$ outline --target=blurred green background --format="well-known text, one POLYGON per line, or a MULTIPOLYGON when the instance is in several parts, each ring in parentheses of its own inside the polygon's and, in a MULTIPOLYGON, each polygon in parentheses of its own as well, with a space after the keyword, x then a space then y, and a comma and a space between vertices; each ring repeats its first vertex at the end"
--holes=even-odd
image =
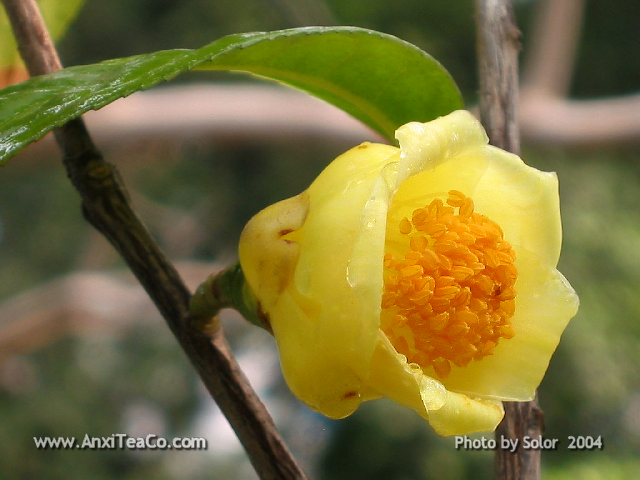
MULTIPOLYGON (((56 149, 47 142, 14 158, 0 173, 0 479, 256 479, 246 458, 159 316, 129 276, 111 247, 82 221, 78 198, 66 178, 56 149), (33 436, 107 436, 122 431, 132 435, 205 436, 210 440, 207 452, 170 452, 35 450, 33 436)), ((545 436, 560 439, 560 449, 543 454, 543 479, 628 479, 640 469, 640 295, 640 138, 589 144, 585 142, 548 142, 531 137, 523 145, 523 159, 537 168, 559 172, 565 244, 559 267, 581 296, 581 309, 568 327, 538 393, 546 421, 545 436), (569 436, 602 436, 602 451, 568 451, 569 436)), ((107 137, 101 146, 108 160, 118 165, 143 218, 192 285, 199 283, 213 267, 233 262, 237 239, 243 224, 262 207, 303 190, 328 162, 352 144, 344 138, 292 133, 290 137, 188 135, 181 139, 146 136, 107 137)), ((469 106, 475 103, 477 86, 473 1, 365 0, 169 0, 109 1, 88 0, 58 47, 67 66, 168 48, 196 48, 229 33, 321 24, 347 24, 380 30, 412 42, 433 55, 454 75, 469 106)), ((330 421, 308 410, 290 395, 280 376, 273 339, 229 313, 224 320, 232 346, 311 479, 491 479, 492 453, 456 450, 452 439, 439 438, 412 412, 383 400, 366 404, 347 420, 330 421)), ((637 93, 640 88, 639 3, 635 0, 618 0, 614 9, 609 2, 585 2, 576 61, 568 94, 571 99, 599 99, 637 93)), ((543 2, 517 1, 516 6, 525 66, 535 33, 534 22, 543 2)), ((237 75, 193 73, 172 81, 173 86, 211 82, 252 86, 259 83, 237 75)))

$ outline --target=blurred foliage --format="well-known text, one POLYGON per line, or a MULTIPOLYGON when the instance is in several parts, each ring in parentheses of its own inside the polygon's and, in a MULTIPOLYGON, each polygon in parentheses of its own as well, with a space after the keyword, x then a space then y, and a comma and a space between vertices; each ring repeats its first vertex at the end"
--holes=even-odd
MULTIPOLYGON (((309 25, 350 25, 374 29, 397 36, 418 46, 439 60, 454 77, 467 99, 474 100, 478 84, 475 63, 475 33, 472 0, 449 2, 418 0, 395 1, 391 0, 328 0, 324 2, 316 0, 143 0, 131 3, 124 0, 106 2, 87 0, 74 25, 60 44, 61 57, 66 65, 91 63, 111 58, 172 48, 198 48, 221 36, 233 33, 272 30, 309 25)), ((635 61, 634 51, 640 43, 636 20, 640 17, 640 3, 634 0, 619 0, 614 12, 606 2, 585 2, 584 24, 574 77, 573 95, 587 97, 630 93, 638 89, 637 80, 640 76, 640 62, 635 61)), ((515 0, 524 49, 522 57, 526 62, 528 41, 537 0, 515 0)))
POLYGON ((637 92, 640 64, 636 59, 638 46, 640 45, 640 32, 637 27, 637 20, 640 16, 640 2, 625 0, 618 4, 620 9, 616 12, 612 12, 605 2, 585 2, 586 6, 582 37, 577 60, 577 66, 574 77, 573 94, 578 97, 590 97, 637 92))
MULTIPOLYGON (((530 165, 559 172, 565 238, 560 268, 581 296, 581 310, 567 329, 539 392, 546 419, 546 437, 560 439, 560 449, 543 454, 543 479, 560 480, 579 478, 588 480, 632 478, 640 465, 640 377, 636 371, 640 358, 640 210, 640 153, 636 147, 576 151, 527 145, 522 155, 530 165), (566 449, 568 435, 603 435, 604 450, 587 452, 566 449)), ((204 421, 198 380, 160 318, 134 318, 124 335, 77 333, 0 364, 0 478, 20 479, 143 478, 154 479, 255 478, 242 455, 214 456, 227 444, 210 442, 208 453, 190 453, 37 451, 32 436, 106 435, 146 428, 163 435, 198 435, 204 421)), ((348 24, 381 30, 412 42, 434 55, 453 74, 468 101, 473 101, 476 87, 472 0, 445 2, 373 0, 326 1, 326 9, 311 1, 275 0, 196 1, 192 0, 88 1, 60 47, 65 64, 86 63, 164 48, 197 47, 228 33, 286 28, 306 24, 348 24)), ((242 225, 260 208, 301 191, 344 146, 318 142, 261 145, 249 142, 242 145, 190 140, 177 147, 158 141, 144 147, 105 146, 106 157, 118 164, 143 216, 172 259, 210 259, 231 257, 242 225), (204 235, 176 236, 175 212, 194 221, 204 235)), ((282 422, 290 414, 284 434, 314 479, 491 479, 492 453, 455 450, 452 439, 438 438, 415 414, 384 400, 367 404, 346 421, 326 421, 294 402, 278 380, 261 390, 282 422)), ((0 299, 80 268, 104 269, 122 266, 116 255, 82 221, 77 198, 56 159, 16 160, 0 171, 0 299)), ((586 2, 585 26, 571 95, 585 97, 628 93, 638 88, 638 1, 620 0, 613 9, 605 2, 586 2)), ((534 1, 517 2, 525 56, 534 1)), ((255 343, 245 343, 246 334, 235 335, 230 323, 231 338, 240 356, 256 351, 255 343)), ((272 341, 259 339, 273 350, 272 341)))
POLYGON ((36 450, 32 438, 36 436, 75 436, 80 442, 87 433, 93 437, 107 437, 120 432, 143 436, 149 433, 167 437, 192 436, 188 431, 196 405, 196 380, 185 372, 184 362, 171 337, 158 329, 133 328, 126 337, 118 338, 101 335, 92 335, 64 338, 27 356, 13 357, 2 365, 2 391, 0 395, 0 443, 3 447, 0 453, 0 471, 4 479, 46 478, 50 479, 89 478, 100 480, 113 478, 132 479, 143 473, 148 478, 159 479, 172 478, 161 467, 159 452, 108 450, 36 450))

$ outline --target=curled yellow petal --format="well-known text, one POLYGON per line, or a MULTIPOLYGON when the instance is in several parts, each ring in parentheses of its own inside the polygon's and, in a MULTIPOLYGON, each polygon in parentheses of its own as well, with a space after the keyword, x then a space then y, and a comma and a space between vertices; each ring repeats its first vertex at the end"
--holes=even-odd
POLYGON ((278 302, 279 297, 287 287, 295 271, 299 256, 299 243, 287 239, 287 235, 300 229, 304 222, 309 210, 309 196, 306 192, 296 196, 277 203, 263 210, 255 218, 259 221, 250 221, 243 230, 242 237, 239 247, 239 253, 243 260, 242 264, 245 275, 256 292, 260 292, 259 299, 261 306, 266 312, 270 311, 273 305, 278 302))
MULTIPOLYGON (((384 145, 362 144, 339 157, 327 167, 304 194, 308 201, 308 210, 301 225, 295 226, 295 221, 284 223, 279 220, 273 228, 273 219, 287 218, 287 204, 276 204, 262 211, 249 222, 242 234, 239 248, 240 260, 248 282, 265 310, 278 344, 284 376, 293 392, 313 408, 333 418, 341 418, 353 412, 367 395, 364 391, 364 379, 368 375, 369 363, 377 339, 379 302, 367 302, 349 285, 347 274, 354 244, 360 232, 362 210, 370 195, 381 170, 397 152, 396 148, 384 145), (288 268, 280 269, 280 260, 267 258, 282 251, 290 253, 285 262, 288 268), (276 233, 284 226, 292 230, 281 237, 276 233), (258 234, 266 226, 272 233, 267 236, 258 234), (295 257, 295 268, 289 271, 288 262, 295 257)), ((375 290, 382 288, 381 277, 375 290)))

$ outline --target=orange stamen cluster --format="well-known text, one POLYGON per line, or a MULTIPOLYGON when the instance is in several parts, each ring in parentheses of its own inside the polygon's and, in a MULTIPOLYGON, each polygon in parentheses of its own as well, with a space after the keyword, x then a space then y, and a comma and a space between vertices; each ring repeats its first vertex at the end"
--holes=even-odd
POLYGON ((510 320, 514 313, 516 293, 514 287, 517 277, 514 250, 504 238, 500 226, 482 214, 474 213, 474 202, 461 192, 453 190, 449 192, 445 205, 441 199, 435 199, 427 206, 414 210, 411 220, 404 216, 397 227, 402 235, 408 236, 409 249, 402 259, 386 253, 384 260, 385 272, 382 306, 381 327, 399 353, 404 354, 409 362, 418 364, 423 368, 433 367, 439 377, 444 378, 451 372, 451 364, 461 367, 492 354, 501 338, 508 339, 515 335, 510 320))

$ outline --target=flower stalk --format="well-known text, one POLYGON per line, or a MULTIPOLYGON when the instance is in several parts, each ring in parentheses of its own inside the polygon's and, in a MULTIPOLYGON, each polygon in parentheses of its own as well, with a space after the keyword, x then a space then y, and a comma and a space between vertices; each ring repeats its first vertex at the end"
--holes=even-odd
POLYGON ((196 328, 202 331, 209 331, 217 327, 217 316, 222 309, 229 308, 235 309, 249 322, 270 332, 268 318, 260 311, 260 305, 246 283, 240 264, 236 263, 220 272, 210 275, 196 290, 191 298, 189 307, 193 324, 196 328))

